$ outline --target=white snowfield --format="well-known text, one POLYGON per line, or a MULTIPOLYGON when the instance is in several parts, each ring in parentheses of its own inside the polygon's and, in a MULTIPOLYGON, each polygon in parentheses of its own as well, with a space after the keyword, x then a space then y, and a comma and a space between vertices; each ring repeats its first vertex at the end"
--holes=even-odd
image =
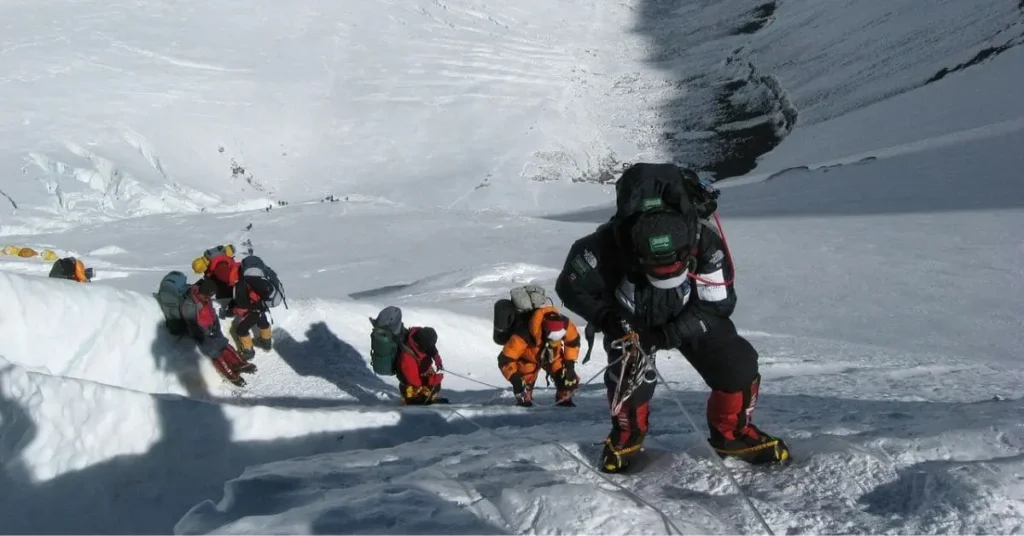
POLYGON ((273 0, 196 2, 8 0, 0 8, 0 242, 81 257, 98 275, 90 285, 47 279, 50 262, 0 255, 0 533, 337 534, 1023 533, 1024 527, 1024 136, 1024 8, 1016 2, 915 1, 659 2, 424 0, 311 1, 289 6, 273 0), (623 162, 670 160, 744 174, 722 182, 720 213, 738 271, 736 324, 760 352, 762 387, 754 422, 789 442, 795 462, 783 470, 716 461, 705 446, 705 385, 677 352, 663 352, 647 447, 656 461, 640 475, 605 476, 593 470, 610 424, 600 372, 604 358, 599 338, 574 409, 558 408, 541 378, 534 409, 516 408, 497 366, 490 305, 516 284, 552 286, 570 245, 611 214, 612 180, 623 162), (224 384, 190 341, 168 335, 152 293, 165 272, 183 270, 206 248, 223 242, 254 250, 282 275, 290 307, 273 309, 275 350, 257 354, 258 371, 243 390, 224 384), (369 317, 391 304, 402 306, 407 324, 437 328, 451 406, 400 407, 395 378, 374 375, 369 366, 369 317))

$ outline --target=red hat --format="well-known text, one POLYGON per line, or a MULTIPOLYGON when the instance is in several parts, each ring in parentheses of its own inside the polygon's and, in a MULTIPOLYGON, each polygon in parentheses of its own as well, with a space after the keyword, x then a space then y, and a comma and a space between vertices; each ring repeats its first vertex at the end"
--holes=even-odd
POLYGON ((565 337, 568 324, 567 319, 562 315, 555 313, 548 313, 542 321, 542 330, 547 339, 557 341, 565 337))

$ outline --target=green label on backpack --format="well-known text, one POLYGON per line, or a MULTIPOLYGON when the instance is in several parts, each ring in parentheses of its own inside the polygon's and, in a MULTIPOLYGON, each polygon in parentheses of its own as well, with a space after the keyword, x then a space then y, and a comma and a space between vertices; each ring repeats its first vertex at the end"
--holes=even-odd
POLYGON ((645 211, 657 208, 663 208, 663 202, 662 198, 658 197, 659 198, 646 198, 641 201, 641 211, 645 211))
POLYGON ((658 235, 649 238, 649 244, 650 248, 653 253, 659 253, 671 251, 674 249, 671 235, 658 235))
POLYGON ((584 259, 582 255, 576 255, 572 261, 572 265, 577 274, 581 276, 585 276, 591 269, 590 264, 584 259))

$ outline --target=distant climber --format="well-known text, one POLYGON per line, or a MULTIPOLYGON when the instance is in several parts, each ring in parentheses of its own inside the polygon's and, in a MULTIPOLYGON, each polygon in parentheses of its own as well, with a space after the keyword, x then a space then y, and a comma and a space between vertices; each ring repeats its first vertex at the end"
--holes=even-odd
POLYGON ((93 268, 86 268, 84 264, 81 260, 74 257, 65 257, 54 262, 48 277, 53 278, 67 279, 84 283, 89 282, 93 279, 95 273, 93 268))
POLYGON ((396 364, 396 371, 399 381, 399 387, 403 403, 410 405, 427 405, 437 403, 448 403, 448 399, 439 397, 443 375, 443 367, 442 360, 437 348, 437 333, 432 327, 413 327, 408 329, 405 339, 399 348, 396 364))
POLYGON ((165 316, 165 327, 174 335, 188 335, 198 342, 202 353, 213 360, 214 367, 222 377, 236 385, 243 387, 246 383, 239 373, 255 373, 257 368, 239 355, 222 332, 212 302, 217 289, 216 283, 208 279, 200 279, 197 283, 189 285, 184 274, 178 271, 172 271, 162 279, 157 294, 157 299, 165 316))
POLYGON ((561 406, 573 407, 572 396, 579 384, 579 379, 575 367, 581 344, 580 334, 574 323, 562 314, 553 306, 543 306, 533 310, 526 322, 519 322, 498 356, 498 365, 503 375, 512 385, 517 405, 528 407, 533 405, 532 389, 542 369, 556 385, 555 403, 561 406))

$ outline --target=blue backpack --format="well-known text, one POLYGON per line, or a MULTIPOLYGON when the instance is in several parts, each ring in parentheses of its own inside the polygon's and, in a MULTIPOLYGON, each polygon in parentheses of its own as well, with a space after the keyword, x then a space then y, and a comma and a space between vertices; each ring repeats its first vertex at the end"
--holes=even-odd
POLYGON ((183 335, 187 330, 186 321, 182 316, 180 308, 188 289, 188 282, 185 274, 179 271, 171 271, 163 277, 159 285, 156 297, 165 318, 165 325, 170 332, 175 335, 183 335))
POLYGON ((288 308, 282 283, 275 271, 265 264, 265 263, 260 257, 253 255, 249 255, 241 260, 240 267, 240 275, 243 277, 253 276, 263 278, 269 282, 272 290, 269 296, 260 296, 270 307, 275 307, 283 302, 286 309, 288 308))

